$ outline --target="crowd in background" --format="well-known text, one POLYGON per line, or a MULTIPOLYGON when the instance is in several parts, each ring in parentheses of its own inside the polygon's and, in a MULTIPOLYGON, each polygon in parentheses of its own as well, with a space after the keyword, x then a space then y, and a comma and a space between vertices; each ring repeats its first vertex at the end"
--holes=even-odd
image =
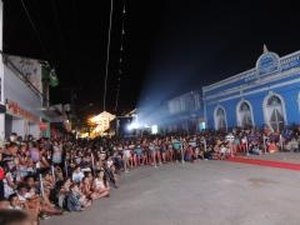
POLYGON ((12 134, 7 142, 2 144, 0 151, 0 209, 8 209, 26 211, 34 223, 38 223, 39 219, 55 215, 62 215, 65 211, 74 212, 83 211, 92 205, 95 200, 109 197, 112 188, 118 188, 119 175, 122 171, 127 172, 135 168, 143 166, 151 166, 158 167, 165 163, 188 162, 197 162, 201 160, 220 160, 240 154, 252 154, 273 153, 279 151, 299 151, 300 135, 300 129, 286 129, 281 132, 274 132, 267 128, 263 130, 245 129, 234 129, 230 132, 204 131, 200 133, 191 135, 185 134, 176 134, 160 136, 150 136, 126 138, 98 138, 93 140, 75 139, 72 135, 54 139, 42 138, 35 140, 31 137, 24 139, 16 134, 12 134))

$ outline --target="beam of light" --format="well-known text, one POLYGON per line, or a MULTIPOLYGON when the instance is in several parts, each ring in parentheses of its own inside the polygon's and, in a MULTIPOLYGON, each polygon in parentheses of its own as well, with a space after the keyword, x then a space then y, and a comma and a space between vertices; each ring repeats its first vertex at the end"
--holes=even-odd
POLYGON ((135 122, 132 123, 127 126, 128 131, 129 130, 130 131, 138 129, 141 127, 140 124, 139 124, 135 122))
MULTIPOLYGON (((206 125, 204 122, 200 123, 203 119, 203 106, 201 100, 201 92, 198 90, 194 90, 166 101, 163 101, 159 104, 154 101, 148 102, 141 102, 141 107, 137 110, 140 126, 145 128, 144 124, 149 126, 147 128, 151 131, 152 125, 157 125, 164 131, 172 129, 172 125, 181 126, 183 121, 186 126, 190 122, 194 123, 198 123, 197 130, 206 130, 206 125), (195 121, 198 120, 198 122, 195 121)), ((165 94, 161 90, 162 95, 165 94)), ((158 102, 160 100, 155 100, 158 102)))
MULTIPOLYGON (((195 9, 200 5, 196 2, 188 6, 194 6, 181 9, 186 13, 178 15, 177 10, 181 3, 175 4, 171 4, 166 11, 164 11, 165 18, 173 18, 170 20, 165 20, 161 25, 165 32, 160 33, 157 38, 152 50, 151 61, 148 66, 144 80, 144 85, 141 92, 140 98, 138 101, 138 107, 144 116, 140 116, 150 124, 173 123, 180 123, 180 119, 184 120, 181 114, 190 112, 181 112, 177 114, 168 114, 168 110, 163 108, 165 103, 170 99, 193 90, 201 90, 202 85, 206 84, 217 77, 211 75, 210 67, 215 68, 216 66, 213 59, 218 56, 223 52, 226 45, 226 40, 220 40, 216 45, 216 41, 210 44, 206 42, 207 37, 197 30, 198 19, 203 17, 195 9), (188 14, 189 17, 183 16, 188 14)), ((197 112, 195 117, 201 117, 197 112)))

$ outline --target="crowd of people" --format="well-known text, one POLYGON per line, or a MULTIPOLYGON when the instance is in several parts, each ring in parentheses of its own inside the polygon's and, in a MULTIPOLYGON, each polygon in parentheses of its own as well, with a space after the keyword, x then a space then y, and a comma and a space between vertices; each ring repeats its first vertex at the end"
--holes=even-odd
POLYGON ((41 138, 36 140, 31 137, 24 139, 16 134, 12 134, 7 142, 0 145, 0 209, 20 210, 27 212, 32 222, 37 224, 40 218, 48 218, 49 216, 60 215, 67 211, 72 212, 78 212, 83 211, 91 206, 93 202, 110 196, 111 188, 118 188, 120 175, 121 172, 128 172, 135 168, 143 166, 151 166, 158 167, 165 163, 188 162, 192 163, 203 160, 221 160, 227 157, 233 157, 237 154, 252 154, 273 153, 280 150, 299 151, 300 135, 299 129, 286 129, 281 132, 273 132, 267 128, 263 130, 245 129, 234 129, 231 133, 207 131, 192 135, 184 134, 160 135, 129 138, 98 138, 93 140, 77 139, 70 135, 59 138, 41 138))

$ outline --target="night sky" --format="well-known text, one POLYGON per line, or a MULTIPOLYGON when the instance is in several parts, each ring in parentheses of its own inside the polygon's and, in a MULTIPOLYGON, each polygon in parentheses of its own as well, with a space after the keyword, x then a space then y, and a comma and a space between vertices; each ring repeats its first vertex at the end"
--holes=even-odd
MULTIPOLYGON (((143 102, 151 100, 160 101, 172 96, 183 93, 192 89, 200 89, 202 85, 209 84, 253 67, 263 48, 265 42, 269 50, 277 53, 281 56, 300 49, 300 16, 297 5, 297 1, 262 1, 257 0, 239 1, 161 0, 157 1, 135 0, 125 0, 127 12, 125 19, 126 38, 124 42, 123 62, 119 64, 120 54, 123 0, 115 0, 115 9, 113 23, 111 58, 107 104, 108 111, 113 111, 115 104, 117 81, 121 68, 121 85, 119 111, 126 111, 143 102)), ((51 89, 51 103, 69 102, 72 87, 77 96, 76 101, 77 108, 81 108, 90 103, 94 103, 94 112, 101 112, 105 66, 110 0, 92 1, 66 0, 24 0, 24 1, 39 32, 38 36, 33 30, 24 11, 20 0, 4 0, 4 49, 5 53, 20 55, 48 60, 56 69, 60 83, 58 87, 51 89)))

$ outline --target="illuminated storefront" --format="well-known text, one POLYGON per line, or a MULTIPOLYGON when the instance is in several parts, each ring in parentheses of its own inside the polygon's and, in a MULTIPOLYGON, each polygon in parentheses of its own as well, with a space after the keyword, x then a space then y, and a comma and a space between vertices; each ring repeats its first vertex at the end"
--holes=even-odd
POLYGON ((91 135, 94 136, 104 135, 109 129, 110 127, 110 122, 116 118, 116 116, 108 112, 104 111, 103 112, 96 116, 91 118, 90 121, 92 123, 96 125, 94 129, 92 130, 91 135))

